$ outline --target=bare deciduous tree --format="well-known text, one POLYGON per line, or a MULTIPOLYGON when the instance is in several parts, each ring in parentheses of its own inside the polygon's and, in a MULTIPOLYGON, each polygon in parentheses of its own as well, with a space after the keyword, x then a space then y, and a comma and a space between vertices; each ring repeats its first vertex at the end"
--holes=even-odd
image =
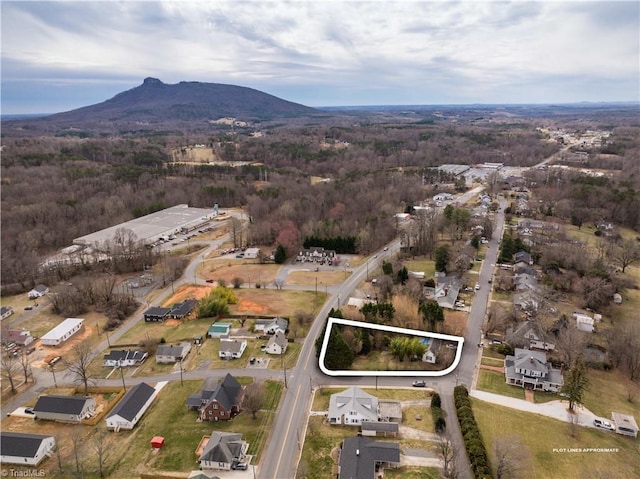
POLYGON ((255 382, 246 386, 242 403, 243 408, 249 410, 252 414, 252 418, 256 420, 257 416, 256 413, 262 408, 265 400, 265 390, 263 384, 255 382))
POLYGON ((503 436, 495 439, 493 446, 494 446, 496 475, 496 479, 517 479, 530 468, 530 455, 526 447, 518 436, 503 436))
POLYGON ((104 430, 100 430, 99 432, 94 435, 93 442, 93 446, 96 453, 96 457, 98 462, 98 467, 99 475, 101 478, 105 477, 105 473, 106 463, 108 459, 110 450, 107 443, 107 435, 104 430))
POLYGON ((18 359, 14 357, 15 356, 4 351, 1 353, 0 364, 0 375, 4 380, 8 381, 12 392, 14 394, 17 392, 15 382, 18 374, 20 370, 20 365, 18 359))
POLYGON ((441 435, 436 442, 436 449, 439 457, 442 461, 443 466, 442 469, 442 475, 444 479, 456 479, 459 477, 459 473, 456 467, 456 462, 458 453, 449 437, 446 435, 441 435))
POLYGON ((71 358, 67 362, 68 370, 74 377, 74 383, 82 384, 84 388, 84 394, 87 395, 89 386, 95 382, 95 378, 90 370, 91 361, 93 357, 91 347, 88 342, 85 342, 74 345, 71 351, 71 358))

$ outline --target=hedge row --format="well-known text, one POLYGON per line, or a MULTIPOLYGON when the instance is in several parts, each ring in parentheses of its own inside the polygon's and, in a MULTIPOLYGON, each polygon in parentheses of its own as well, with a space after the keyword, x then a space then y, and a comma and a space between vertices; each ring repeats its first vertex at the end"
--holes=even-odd
POLYGON ((431 410, 432 414, 433 422, 435 426, 435 431, 441 433, 446 429, 446 421, 443 412, 441 408, 441 400, 439 394, 435 393, 431 400, 431 410))
POLYGON ((492 475, 485 446, 473 414, 471 403, 465 386, 461 385, 454 388, 454 401, 457 415, 464 441, 466 451, 473 471, 476 479, 491 479, 492 475))

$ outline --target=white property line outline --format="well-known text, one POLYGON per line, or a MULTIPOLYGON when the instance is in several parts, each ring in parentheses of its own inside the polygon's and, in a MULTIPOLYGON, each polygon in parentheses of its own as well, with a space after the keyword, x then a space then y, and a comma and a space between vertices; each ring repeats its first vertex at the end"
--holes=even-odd
POLYGON ((342 376, 350 377, 359 376, 384 376, 407 377, 434 377, 445 376, 454 370, 460 361, 462 353, 463 337, 455 336, 432 332, 395 327, 338 318, 329 317, 319 357, 319 367, 324 374, 335 377, 342 376), (439 339, 457 342, 456 354, 453 362, 446 370, 439 371, 402 370, 398 371, 370 371, 348 370, 331 370, 326 368, 324 364, 330 333, 334 324, 363 328, 416 336, 439 339))

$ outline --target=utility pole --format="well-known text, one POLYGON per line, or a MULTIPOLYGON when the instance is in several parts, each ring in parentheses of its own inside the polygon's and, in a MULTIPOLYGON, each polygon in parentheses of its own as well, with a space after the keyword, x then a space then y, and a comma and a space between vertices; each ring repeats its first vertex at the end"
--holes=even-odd
POLYGON ((183 371, 182 362, 182 358, 181 356, 179 364, 180 368, 180 379, 181 387, 183 384, 183 371))
POLYGON ((285 388, 288 388, 287 384, 286 369, 285 363, 284 360, 284 353, 281 353, 281 360, 284 376, 284 384, 285 388))
POLYGON ((120 363, 120 361, 118 361, 117 367, 120 371, 122 381, 123 385, 123 389, 126 394, 126 387, 124 377, 123 369, 120 363))

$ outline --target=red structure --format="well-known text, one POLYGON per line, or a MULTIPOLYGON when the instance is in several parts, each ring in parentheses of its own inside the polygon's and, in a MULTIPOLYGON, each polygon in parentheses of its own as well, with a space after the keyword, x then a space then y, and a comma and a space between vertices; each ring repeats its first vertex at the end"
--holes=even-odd
POLYGON ((165 440, 165 438, 160 436, 155 436, 151 441, 151 447, 155 449, 159 449, 163 447, 165 440))

